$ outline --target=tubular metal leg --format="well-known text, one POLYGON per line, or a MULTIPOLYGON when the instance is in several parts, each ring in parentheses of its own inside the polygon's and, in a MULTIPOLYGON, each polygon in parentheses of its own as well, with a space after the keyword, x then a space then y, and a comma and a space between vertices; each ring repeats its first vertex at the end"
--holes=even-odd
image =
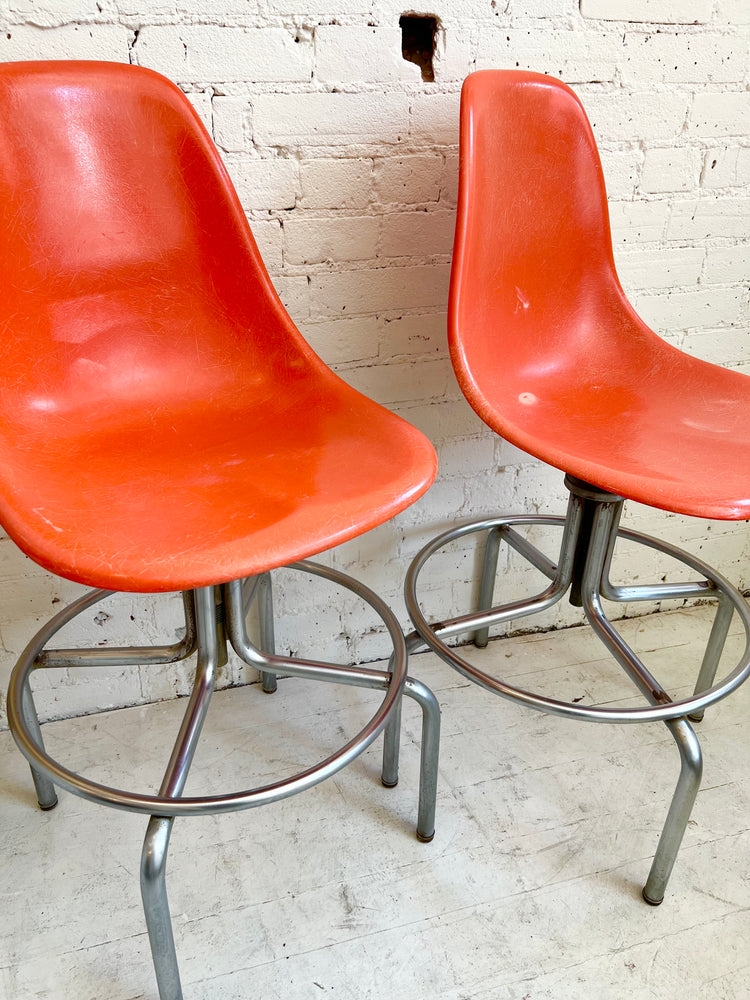
POLYGON ((383 757, 381 776, 381 783, 388 788, 395 787, 398 783, 401 728, 402 698, 399 698, 391 713, 388 721, 384 730, 383 757))
MULTIPOLYGON (((590 542, 582 589, 583 605, 589 622, 616 659, 653 704, 670 703, 669 696, 607 620, 601 607, 600 590, 603 568, 611 551, 610 534, 617 531, 621 504, 598 503, 593 514, 590 542)), ((678 746, 681 758, 681 771, 646 884, 641 895, 649 905, 659 905, 663 900, 667 883, 674 865, 700 784, 702 773, 702 754, 695 732, 685 718, 664 721, 678 746)), ((713 647, 719 654, 711 657, 715 670, 726 630, 723 615, 717 613, 716 620, 721 619, 720 626, 711 632, 717 637, 713 647), (718 636, 723 640, 719 647, 718 636)))
MULTIPOLYGON (((275 642, 272 578, 270 573, 264 573, 260 578, 258 586, 259 643, 261 648, 265 653, 272 654, 276 653, 275 642)), ((264 693, 274 693, 277 689, 277 679, 276 674, 268 671, 261 671, 262 689, 264 693)))
POLYGON ((692 809, 700 785, 702 774, 702 753, 694 730, 686 720, 680 719, 666 722, 678 746, 681 757, 681 770, 677 785, 662 832, 647 881, 642 892, 644 900, 651 905, 658 905, 663 901, 667 882, 671 873, 692 809))
MULTIPOLYGON (((151 816, 142 851, 141 868, 141 892, 160 1000, 183 1000, 166 889, 166 859, 174 817, 151 816)), ((198 653, 195 682, 160 789, 159 794, 171 798, 179 798, 184 788, 213 690, 219 658, 214 588, 206 587, 195 592, 197 623, 198 653)))
MULTIPOLYGON (((398 784, 403 695, 392 711, 384 730, 383 760, 381 776, 381 783, 386 787, 394 787, 398 784)), ((424 644, 422 638, 415 632, 406 637, 407 655, 411 655, 424 644)))
MULTIPOLYGON (((58 802, 55 786, 48 776, 31 766, 30 769, 35 788, 39 806, 43 810, 48 811, 56 806, 58 802)), ((38 746, 44 748, 44 743, 31 688, 27 680, 23 687, 22 696, 22 707, 24 720, 38 746)))
MULTIPOLYGON (((434 838, 441 719, 439 703, 430 689, 415 679, 407 677, 403 693, 417 702, 422 711, 422 724, 417 839, 423 842, 429 842, 434 838)), ((381 780, 384 787, 394 787, 398 782, 398 772, 401 729, 402 697, 392 712, 384 732, 383 766, 381 780)))
MULTIPOLYGON (((734 612, 731 602, 725 598, 720 598, 713 624, 695 688, 695 693, 698 694, 709 688, 713 684, 734 612)), ((688 716, 691 721, 700 722, 704 715, 704 710, 700 710, 688 716)))
MULTIPOLYGON (((402 710, 402 699, 401 697, 391 714, 384 730, 383 763, 381 775, 381 782, 386 787, 394 787, 398 784, 402 710)), ((414 632, 406 637, 407 656, 409 656, 425 644, 419 633, 414 632)))
MULTIPOLYGON (((478 604, 478 611, 487 611, 493 606, 493 597, 497 571, 497 567, 500 544, 502 539, 502 528, 494 527, 488 533, 484 553, 483 565, 478 604)), ((474 634, 474 645, 479 648, 487 647, 489 635, 489 627, 484 627, 476 630, 474 634)))
POLYGON ((415 679, 407 677, 403 694, 418 702, 422 710, 422 731, 417 838, 422 842, 429 842, 434 838, 439 754, 440 728, 441 723, 439 703, 430 689, 415 679))
POLYGON ((167 853, 174 819, 170 817, 151 817, 142 851, 141 866, 141 892, 160 1000, 183 1000, 165 881, 167 853))

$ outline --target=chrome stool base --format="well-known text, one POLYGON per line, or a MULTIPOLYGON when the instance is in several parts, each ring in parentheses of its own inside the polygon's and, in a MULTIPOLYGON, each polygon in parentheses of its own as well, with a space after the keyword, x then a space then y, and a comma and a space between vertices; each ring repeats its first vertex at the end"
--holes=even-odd
POLYGON ((273 802, 304 790, 335 774, 359 755, 385 730, 382 779, 387 788, 397 784, 401 701, 404 694, 418 703, 422 711, 422 740, 417 837, 427 843, 434 835, 440 714, 436 698, 426 686, 407 675, 407 652, 403 634, 391 610, 371 591, 349 576, 305 560, 288 567, 323 578, 356 594, 376 612, 388 631, 393 649, 388 671, 276 655, 274 647, 271 574, 183 594, 187 635, 174 646, 46 650, 47 644, 63 626, 112 592, 92 590, 60 612, 38 632, 21 655, 12 675, 8 693, 8 720, 14 739, 30 763, 40 808, 51 809, 57 804, 56 785, 92 801, 150 816, 141 862, 141 889, 160 1000, 183 1000, 165 882, 167 854, 174 818, 185 815, 205 815, 245 809, 273 802), (277 673, 384 691, 383 701, 369 722, 340 749, 321 762, 286 779, 252 789, 220 795, 184 797, 182 793, 212 695, 218 666, 225 662, 228 642, 243 661, 261 671, 264 691, 275 691, 277 673), (185 659, 197 649, 197 666, 193 689, 158 794, 144 794, 108 787, 83 777, 52 758, 45 749, 29 681, 32 673, 43 668, 170 663, 185 659), (247 613, 256 600, 259 614, 259 646, 251 644, 246 627, 247 613))
POLYGON ((652 906, 661 903, 701 780, 702 760, 699 743, 688 718, 699 721, 706 707, 731 693, 750 675, 750 609, 739 591, 707 564, 666 542, 618 527, 624 499, 568 476, 565 483, 571 493, 566 517, 512 515, 475 521, 446 531, 423 548, 410 565, 406 581, 406 603, 416 630, 406 640, 410 652, 426 645, 462 675, 487 690, 541 712, 588 721, 626 723, 664 721, 676 741, 681 757, 681 772, 642 898, 652 906), (588 623, 650 704, 635 708, 613 708, 560 701, 513 686, 476 668, 444 641, 450 637, 472 632, 476 646, 486 646, 490 626, 542 612, 558 603, 568 593, 571 603, 583 607, 588 623), (719 602, 693 696, 674 701, 606 618, 601 599, 621 603, 690 598, 713 599, 719 602), (487 535, 476 610, 447 621, 430 624, 423 615, 416 592, 420 573, 432 556, 449 543, 478 532, 487 535), (661 551, 696 571, 700 579, 685 583, 627 586, 610 583, 611 562, 618 537, 661 551), (492 606, 500 542, 507 544, 551 581, 545 590, 534 597, 492 606), (745 629, 745 649, 737 665, 724 679, 715 683, 715 676, 733 614, 738 615, 745 629), (563 538, 557 563, 551 560, 516 529, 520 526, 560 526, 563 538))

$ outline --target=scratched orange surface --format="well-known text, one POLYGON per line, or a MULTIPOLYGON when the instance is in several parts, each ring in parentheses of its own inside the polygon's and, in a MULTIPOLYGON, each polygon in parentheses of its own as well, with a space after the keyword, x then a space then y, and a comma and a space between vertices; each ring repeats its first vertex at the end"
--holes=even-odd
POLYGON ((490 70, 470 75, 462 92, 459 213, 453 266, 449 326, 452 357, 461 388, 478 414, 499 434, 527 452, 581 479, 629 498, 675 512, 721 519, 750 518, 750 377, 688 356, 655 335, 635 313, 620 285, 613 260, 605 186, 592 130, 577 96, 560 81, 534 73, 490 70))
POLYGON ((39 62, 0 65, 0 259, 2 263, 0 395, 0 522, 30 557, 58 574, 96 587, 160 592, 209 585, 249 575, 319 552, 378 525, 417 500, 437 473, 435 452, 419 431, 349 387, 329 370, 304 342, 275 293, 230 180, 210 139, 183 93, 158 74, 138 67, 109 63, 39 62))

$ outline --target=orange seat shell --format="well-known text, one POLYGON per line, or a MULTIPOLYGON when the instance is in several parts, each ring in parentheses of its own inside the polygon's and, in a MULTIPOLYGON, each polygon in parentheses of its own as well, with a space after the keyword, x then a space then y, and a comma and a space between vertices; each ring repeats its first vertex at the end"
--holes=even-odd
POLYGON ((112 63, 42 62, 0 65, 0 254, 4 276, 0 378, 0 522, 22 549, 45 568, 90 586, 147 592, 190 589, 248 576, 324 550, 376 526, 415 502, 436 475, 436 453, 420 432, 346 385, 310 350, 281 304, 262 262, 235 191, 215 148, 184 94, 162 76, 142 68, 112 63))
POLYGON ((656 507, 685 514, 724 519, 750 518, 750 377, 686 355, 656 336, 636 314, 619 283, 613 258, 604 178, 592 130, 579 99, 564 83, 544 75, 518 71, 480 71, 466 78, 462 94, 459 204, 449 310, 449 331, 452 359, 462 391, 482 419, 499 434, 528 453, 598 487, 656 507))

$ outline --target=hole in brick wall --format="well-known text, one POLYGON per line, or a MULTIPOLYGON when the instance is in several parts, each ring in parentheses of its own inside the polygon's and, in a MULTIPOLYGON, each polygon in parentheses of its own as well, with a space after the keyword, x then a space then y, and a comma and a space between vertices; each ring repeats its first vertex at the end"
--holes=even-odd
POLYGON ((402 54, 404 59, 412 62, 420 67, 423 81, 431 82, 435 80, 433 64, 437 34, 440 24, 438 16, 429 14, 403 13, 398 21, 402 34, 402 54))

